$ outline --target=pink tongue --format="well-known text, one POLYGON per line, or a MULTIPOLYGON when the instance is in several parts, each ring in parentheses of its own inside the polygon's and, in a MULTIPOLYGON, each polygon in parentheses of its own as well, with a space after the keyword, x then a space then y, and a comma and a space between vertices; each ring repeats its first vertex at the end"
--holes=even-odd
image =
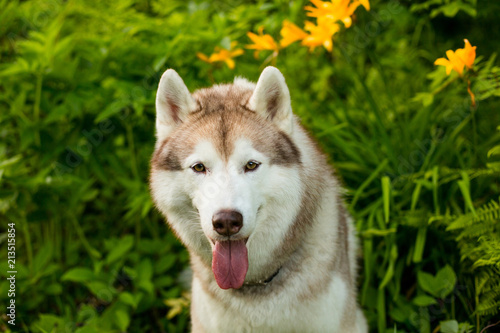
POLYGON ((238 289, 243 285, 248 268, 248 258, 247 249, 244 240, 238 241, 230 241, 216 242, 213 251, 212 268, 216 281, 220 288, 225 289, 233 288, 238 289))

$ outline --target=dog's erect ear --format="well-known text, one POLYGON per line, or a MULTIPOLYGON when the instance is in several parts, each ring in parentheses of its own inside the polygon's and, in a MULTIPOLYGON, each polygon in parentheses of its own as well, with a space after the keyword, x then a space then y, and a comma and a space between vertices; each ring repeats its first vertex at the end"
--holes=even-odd
POLYGON ((249 101, 249 107, 273 122, 280 128, 287 133, 291 133, 292 129, 292 120, 293 118, 291 106, 290 94, 284 78, 280 71, 277 68, 269 66, 264 69, 257 83, 254 91, 249 101))
POLYGON ((156 132, 158 141, 165 139, 170 134, 172 130, 184 121, 188 114, 196 109, 197 104, 180 76, 172 69, 168 69, 161 77, 156 97, 156 132))

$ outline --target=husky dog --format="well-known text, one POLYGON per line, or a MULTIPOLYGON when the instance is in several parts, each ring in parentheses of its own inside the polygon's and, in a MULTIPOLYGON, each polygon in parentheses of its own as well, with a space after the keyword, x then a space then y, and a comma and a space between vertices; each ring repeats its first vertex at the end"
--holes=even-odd
POLYGON ((189 252, 193 273, 191 315, 193 332, 367 332, 366 320, 356 302, 356 260, 357 244, 352 221, 342 200, 341 189, 326 159, 292 113, 289 90, 280 71, 273 67, 266 67, 256 84, 237 77, 232 84, 218 85, 190 93, 180 76, 170 68, 161 77, 156 98, 156 131, 157 141, 151 164, 150 186, 154 202, 189 252))

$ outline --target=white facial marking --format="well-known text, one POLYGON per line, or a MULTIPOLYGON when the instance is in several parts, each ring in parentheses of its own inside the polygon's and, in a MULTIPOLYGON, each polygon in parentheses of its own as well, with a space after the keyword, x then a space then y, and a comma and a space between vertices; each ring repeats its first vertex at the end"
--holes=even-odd
POLYGON ((255 149, 249 139, 241 138, 234 142, 234 149, 227 161, 221 157, 212 142, 208 140, 199 142, 194 148, 193 152, 181 163, 183 170, 179 172, 158 171, 152 174, 153 193, 158 207, 168 218, 172 226, 183 241, 205 258, 210 259, 214 241, 227 239, 227 237, 219 235, 214 229, 212 221, 214 214, 223 209, 235 210, 243 215, 243 227, 231 239, 248 239, 246 245, 248 250, 249 266, 247 281, 262 279, 262 269, 275 260, 273 252, 280 246, 290 227, 294 222, 301 205, 303 185, 300 179, 299 168, 293 166, 271 165, 272 156, 262 153, 255 149), (245 165, 250 161, 255 161, 260 164, 255 170, 245 172, 245 165), (206 167, 206 172, 195 172, 191 167, 197 163, 201 163, 206 167))
POLYGON ((200 213, 201 226, 206 236, 212 240, 225 239, 213 230, 212 219, 215 214, 222 210, 235 210, 243 215, 243 228, 232 238, 239 239, 248 238, 255 228, 258 209, 263 203, 260 193, 261 171, 266 168, 269 158, 252 148, 250 143, 246 140, 238 140, 235 144, 233 154, 229 157, 228 161, 224 161, 210 141, 204 141, 197 144, 192 154, 185 160, 184 167, 187 174, 186 192, 191 193, 193 205, 200 213), (194 172, 190 167, 197 163, 203 163, 207 172, 201 173, 194 172), (245 167, 249 161, 255 161, 259 163, 258 167, 251 171, 245 172, 245 167))
POLYGON ((298 168, 270 164, 272 157, 262 153, 255 149, 249 139, 241 138, 234 142, 234 148, 232 153, 226 161, 219 155, 211 141, 203 141, 196 145, 194 151, 183 163, 185 184, 183 191, 189 194, 193 205, 199 213, 201 228, 213 247, 213 241, 228 239, 220 235, 214 230, 212 220, 214 215, 221 210, 234 210, 240 212, 243 217, 243 226, 237 234, 233 235, 231 239, 248 239, 247 245, 249 256, 249 270, 247 274, 247 280, 261 278, 261 269, 272 260, 273 252, 280 245, 290 226, 294 222, 301 205, 302 189, 298 168), (194 172, 190 167, 196 163, 203 163, 206 169, 205 173, 194 172), (245 172, 245 166, 250 160, 260 163, 255 170, 245 172))

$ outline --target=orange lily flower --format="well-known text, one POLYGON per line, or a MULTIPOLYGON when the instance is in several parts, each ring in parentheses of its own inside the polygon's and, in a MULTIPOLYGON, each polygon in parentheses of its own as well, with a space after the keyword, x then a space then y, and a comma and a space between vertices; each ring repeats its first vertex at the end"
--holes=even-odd
POLYGON ((476 57, 476 46, 472 47, 470 43, 467 39, 464 39, 465 47, 464 49, 457 49, 456 54, 462 61, 468 69, 471 69, 476 57))
POLYGON ((434 64, 437 65, 445 66, 446 68, 446 74, 448 75, 450 74, 452 70, 454 70, 462 76, 464 64, 461 60, 455 53, 455 52, 451 50, 447 50, 446 53, 448 59, 444 58, 440 58, 435 61, 434 64))
POLYGON ((257 58, 260 52, 264 50, 272 50, 276 55, 280 49, 278 45, 273 38, 273 37, 268 34, 263 34, 264 27, 260 27, 258 30, 258 35, 251 32, 247 32, 247 36, 252 40, 254 44, 247 45, 246 48, 251 49, 256 49, 254 56, 257 58))
POLYGON ((301 29, 299 27, 287 20, 283 20, 283 26, 280 32, 282 39, 280 42, 280 46, 284 48, 293 43, 297 41, 302 40, 309 35, 301 29))
POLYGON ((447 58, 440 58, 435 61, 433 65, 438 65, 445 66, 447 75, 449 75, 453 69, 461 76, 463 75, 463 71, 464 67, 471 69, 476 57, 476 46, 472 47, 470 43, 467 39, 464 39, 465 44, 465 48, 461 48, 456 50, 455 52, 451 50, 446 51, 447 58))
POLYGON ((231 42, 231 50, 224 49, 217 47, 215 49, 216 52, 209 57, 204 54, 200 52, 197 53, 197 57, 203 61, 210 63, 221 62, 225 62, 230 69, 234 69, 235 65, 233 58, 241 55, 245 52, 241 49, 237 49, 233 50, 233 49, 237 44, 237 42, 231 42))
POLYGON ((333 23, 330 19, 323 17, 319 17, 317 21, 317 25, 315 25, 311 22, 305 22, 305 28, 303 28, 311 33, 301 41, 303 46, 309 46, 311 51, 315 49, 315 47, 323 45, 330 53, 333 47, 332 38, 334 34, 338 32, 340 28, 338 24, 333 23))
POLYGON ((326 2, 318 0, 311 0, 311 2, 317 7, 307 6, 303 8, 311 12, 306 15, 313 17, 318 17, 316 18, 324 17, 329 19, 335 21, 339 20, 343 22, 346 28, 350 27, 352 23, 351 17, 359 5, 363 5, 368 11, 370 9, 369 0, 363 0, 351 2, 351 0, 331 0, 331 2, 326 2))

